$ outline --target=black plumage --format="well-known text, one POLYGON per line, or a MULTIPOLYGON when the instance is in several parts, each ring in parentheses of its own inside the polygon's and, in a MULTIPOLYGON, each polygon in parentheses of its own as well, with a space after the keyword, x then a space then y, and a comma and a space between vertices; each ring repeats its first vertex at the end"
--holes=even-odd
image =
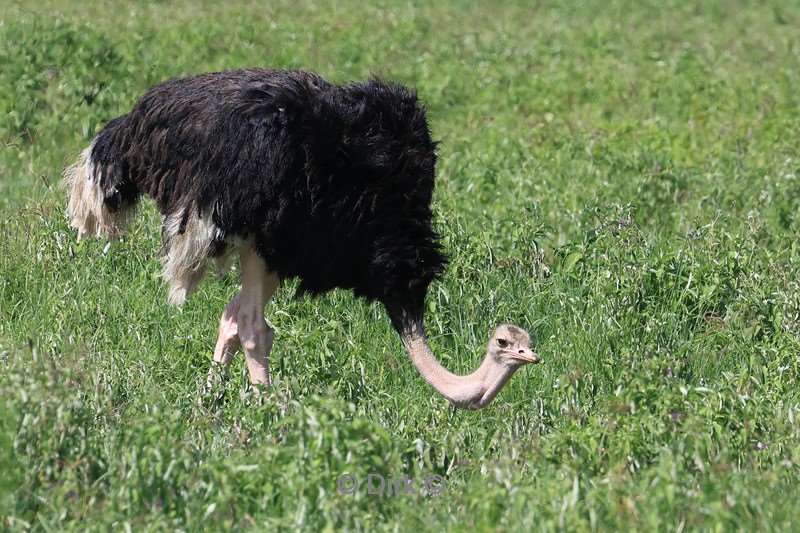
MULTIPOLYGON (((220 256, 238 239, 252 239, 260 256, 280 278, 300 278, 300 291, 318 294, 337 287, 353 290, 359 296, 385 303, 397 328, 404 315, 421 316, 426 289, 446 265, 432 222, 431 206, 436 158, 424 108, 414 92, 401 85, 375 80, 336 86, 309 72, 252 69, 207 74, 168 81, 149 89, 128 114, 110 121, 94 140, 89 156, 94 179, 102 191, 103 208, 114 214, 134 206, 142 193, 154 199, 166 220, 180 220, 177 235, 185 231, 191 217, 209 217, 215 228, 205 255, 220 256)), ((165 227, 166 254, 175 231, 165 227)))

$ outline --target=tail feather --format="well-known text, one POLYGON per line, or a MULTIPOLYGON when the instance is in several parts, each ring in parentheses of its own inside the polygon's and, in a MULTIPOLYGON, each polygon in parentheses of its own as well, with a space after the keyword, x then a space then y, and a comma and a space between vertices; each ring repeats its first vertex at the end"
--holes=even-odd
POLYGON ((108 196, 101 185, 103 181, 92 158, 94 143, 82 152, 74 164, 66 168, 63 175, 65 184, 69 190, 69 198, 67 213, 71 227, 77 230, 79 239, 88 236, 105 237, 113 240, 120 236, 132 218, 135 211, 135 204, 112 207, 106 200, 108 196))

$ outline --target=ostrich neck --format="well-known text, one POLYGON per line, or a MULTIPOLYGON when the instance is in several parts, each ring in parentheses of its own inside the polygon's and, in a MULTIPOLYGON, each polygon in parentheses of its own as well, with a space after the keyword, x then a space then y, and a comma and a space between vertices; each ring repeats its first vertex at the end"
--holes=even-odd
POLYGON ((516 368, 503 365, 495 362, 487 355, 479 367, 470 374, 462 376, 451 373, 438 362, 429 347, 422 322, 416 320, 399 331, 404 345, 414 365, 426 381, 435 389, 457 407, 476 409, 487 406, 515 372, 516 368))

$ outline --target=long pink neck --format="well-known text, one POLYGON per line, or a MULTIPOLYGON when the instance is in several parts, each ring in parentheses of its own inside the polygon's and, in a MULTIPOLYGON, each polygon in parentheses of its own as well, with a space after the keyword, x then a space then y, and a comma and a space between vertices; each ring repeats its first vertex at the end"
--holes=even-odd
POLYGON ((470 374, 462 376, 451 373, 438 362, 429 347, 422 322, 416 322, 401 330, 400 334, 406 349, 414 365, 426 381, 435 389, 457 407, 477 409, 488 405, 512 376, 516 369, 496 362, 487 356, 476 370, 470 374))

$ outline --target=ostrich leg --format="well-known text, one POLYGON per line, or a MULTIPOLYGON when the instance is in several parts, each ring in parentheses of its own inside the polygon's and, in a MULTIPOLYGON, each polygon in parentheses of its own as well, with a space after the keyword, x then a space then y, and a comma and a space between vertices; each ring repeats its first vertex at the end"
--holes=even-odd
MULTIPOLYGON (((251 384, 269 385, 269 364, 268 357, 272 347, 274 332, 266 323, 264 316, 264 307, 279 285, 279 277, 268 270, 264 261, 250 248, 240 252, 242 288, 238 296, 238 306, 235 317, 239 340, 244 350, 251 384)), ((223 359, 226 350, 222 349, 223 359)))
POLYGON ((240 294, 237 293, 227 305, 220 319, 218 336, 213 357, 213 362, 209 370, 206 382, 205 390, 208 392, 215 390, 217 382, 224 377, 231 362, 234 356, 241 345, 238 333, 237 315, 239 310, 239 304, 240 294))
POLYGON ((239 309, 239 302, 240 296, 238 292, 226 307, 220 319, 218 338, 214 352, 213 361, 224 368, 228 367, 233 357, 240 346, 240 342, 238 331, 237 317, 239 309))

